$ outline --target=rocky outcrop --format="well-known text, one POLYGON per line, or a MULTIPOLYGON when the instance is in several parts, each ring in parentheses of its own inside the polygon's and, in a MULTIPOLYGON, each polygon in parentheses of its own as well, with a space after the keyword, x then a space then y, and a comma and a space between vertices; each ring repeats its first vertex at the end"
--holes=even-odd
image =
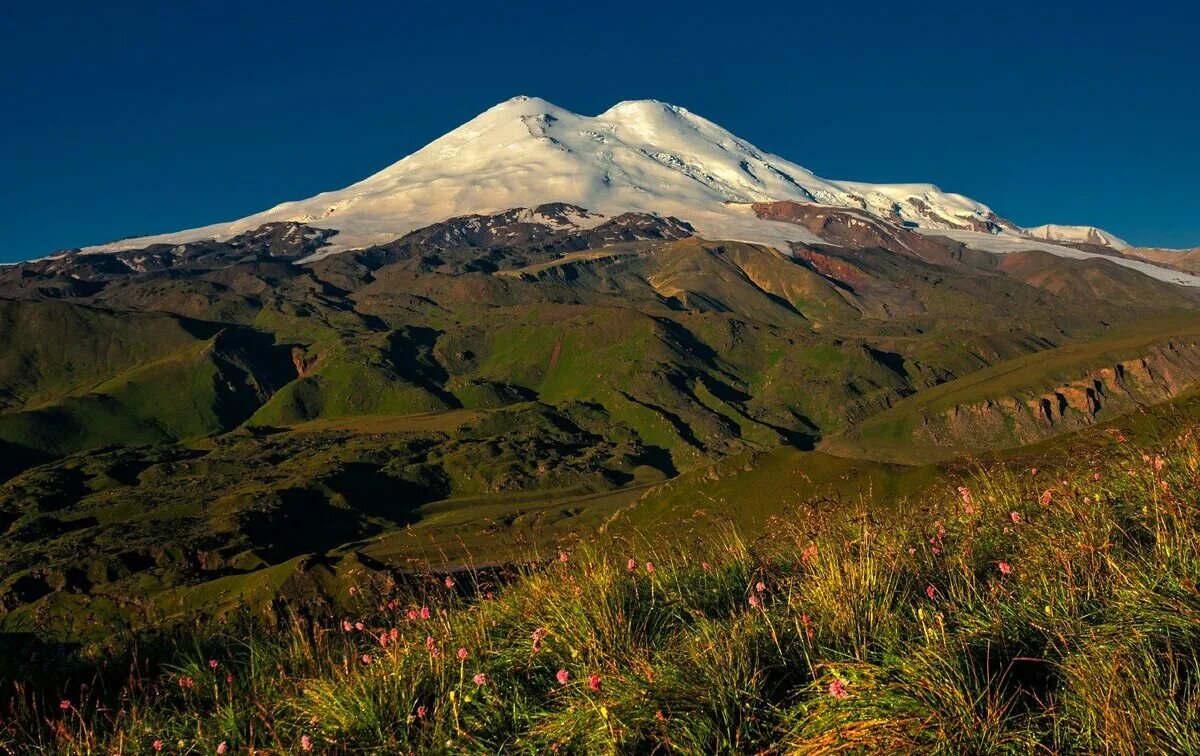
POLYGON ((159 275, 188 274, 197 276, 242 265, 278 261, 291 262, 310 256, 329 243, 336 231, 287 222, 270 223, 222 241, 210 240, 180 244, 153 244, 143 248, 108 252, 84 252, 74 251, 16 265, 0 268, 0 296, 31 298, 85 297, 95 295, 111 283, 159 275))
POLYGON ((833 255, 810 249, 798 245, 793 248, 793 256, 808 268, 825 277, 847 284, 858 284, 866 278, 866 274, 857 266, 833 255))
POLYGON ((1028 443, 1084 427, 1171 399, 1200 383, 1200 342, 1180 339, 1166 341, 1151 348, 1142 356, 1118 361, 1039 392, 1023 392, 955 406, 941 413, 927 415, 913 433, 914 440, 939 446, 969 449, 994 448, 1028 443))
POLYGON ((673 217, 631 212, 610 217, 565 203, 547 203, 531 208, 516 208, 488 215, 471 215, 452 218, 414 231, 395 241, 367 249, 356 255, 370 268, 396 263, 413 263, 424 269, 446 272, 492 272, 551 261, 565 254, 636 241, 669 241, 690 237, 694 231, 689 224, 673 217))
POLYGON ((818 237, 832 244, 853 249, 880 248, 929 261, 946 261, 950 256, 950 250, 945 242, 918 234, 898 223, 888 221, 867 212, 821 205, 786 201, 754 203, 751 208, 761 219, 790 223, 802 226, 818 237))

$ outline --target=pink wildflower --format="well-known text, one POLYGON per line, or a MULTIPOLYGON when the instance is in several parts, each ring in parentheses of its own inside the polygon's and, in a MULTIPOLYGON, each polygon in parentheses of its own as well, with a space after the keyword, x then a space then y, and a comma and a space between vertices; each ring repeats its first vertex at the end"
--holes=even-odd
POLYGON ((588 688, 593 691, 597 692, 601 690, 601 676, 597 674, 591 674, 588 678, 588 688))
POLYGON ((756 591, 760 593, 765 592, 766 588, 765 583, 759 580, 756 585, 756 591))
POLYGON ((349 632, 353 629, 353 625, 347 620, 342 620, 342 627, 345 632, 349 632))
POLYGON ((1037 467, 1033 467, 1032 469, 1031 467, 1031 475, 1035 477, 1038 473, 1038 469, 1037 467))
POLYGON ((364 654, 360 657, 363 664, 370 664, 372 661, 372 656, 369 654, 364 654))
POLYGON ((454 578, 450 576, 446 576, 444 582, 445 587, 448 589, 452 589, 456 584, 454 578))
POLYGON ((355 630, 362 632, 365 628, 364 624, 360 621, 355 623, 354 622, 354 626, 355 630))
POLYGON ((1165 464, 1164 460, 1159 456, 1155 456, 1153 463, 1154 470, 1157 472, 1161 472, 1165 464))
POLYGON ((761 604, 759 597, 754 594, 750 594, 748 601, 751 607, 757 608, 761 604))
POLYGON ((302 751, 313 751, 313 742, 311 737, 307 734, 302 736, 300 742, 302 751))
POLYGON ((653 562, 646 562, 645 566, 647 573, 655 573, 655 568, 653 562))
POLYGON ((710 562, 705 561, 701 563, 702 569, 706 572, 707 572, 711 571, 711 567, 709 563, 710 562))
POLYGON ((836 699, 846 699, 849 695, 844 683, 840 678, 835 678, 830 684, 828 688, 828 692, 830 696, 836 699))
POLYGON ((457 652, 457 658, 461 661, 465 660, 468 656, 468 652, 466 648, 460 647, 457 652))
POLYGON ((71 708, 71 704, 69 700, 61 700, 60 703, 60 709, 65 711, 71 708))
POLYGON ((1013 523, 1021 523, 1021 515, 1015 511, 1010 512, 1010 518, 1013 523))
POLYGON ((1050 504, 1052 500, 1053 494, 1051 490, 1047 488, 1042 494, 1040 498, 1040 502, 1042 506, 1046 506, 1050 504))
POLYGON ((413 609, 409 609, 406 616, 410 620, 416 620, 418 616, 417 610, 413 609))
POLYGON ((381 632, 378 638, 379 643, 381 647, 386 647, 389 641, 389 635, 385 632, 381 632))
POLYGON ((416 711, 416 715, 419 720, 423 720, 427 715, 427 708, 423 705, 419 705, 416 711))
POLYGON ((801 553, 801 559, 803 564, 809 564, 816 559, 818 552, 817 546, 815 544, 811 544, 804 548, 801 553))
POLYGON ((630 573, 636 572, 637 563, 634 558, 630 558, 627 563, 627 568, 630 573))
POLYGON ((480 672, 475 674, 473 678, 473 682, 478 686, 486 685, 487 681, 487 677, 484 673, 480 672))
POLYGON ((935 598, 937 591, 935 587, 931 585, 928 585, 925 592, 928 598, 932 600, 935 598))
POLYGON ((398 629, 393 627, 389 631, 389 637, 390 641, 395 642, 398 640, 399 633, 398 629))
POLYGON ((357 591, 356 587, 352 586, 349 589, 349 593, 350 595, 354 595, 358 592, 357 591))
POLYGON ((222 741, 217 745, 215 753, 221 756, 227 752, 227 745, 226 741, 222 741))
POLYGON ((419 615, 421 619, 425 620, 430 619, 431 615, 430 610, 428 606, 423 606, 420 610, 419 615))
POLYGON ((1008 563, 1004 561, 1000 561, 998 564, 998 569, 1003 575, 1007 575, 1011 573, 1011 567, 1008 563))
POLYGON ((219 662, 215 660, 209 660, 208 665, 210 668, 215 670, 219 665, 219 662))
POLYGON ((566 685, 569 680, 569 674, 568 670, 564 669, 560 669, 556 674, 556 678, 560 685, 566 685))
POLYGON ((157 752, 161 751, 163 747, 163 741, 160 739, 155 739, 152 744, 153 750, 157 752))
POLYGON ((569 561, 569 554, 565 551, 560 551, 558 555, 558 562, 565 563, 569 561))

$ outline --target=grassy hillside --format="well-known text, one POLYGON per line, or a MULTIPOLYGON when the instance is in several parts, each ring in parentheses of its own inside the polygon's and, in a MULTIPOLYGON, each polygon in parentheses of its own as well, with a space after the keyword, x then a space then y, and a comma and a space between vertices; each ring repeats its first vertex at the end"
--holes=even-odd
MULTIPOLYGON (((130 368, 71 387, 62 386, 54 398, 0 414, 0 440, 52 456, 111 445, 143 445, 199 438, 232 429, 247 419, 263 400, 287 379, 289 365, 285 355, 251 334, 221 332, 205 340, 196 340, 180 349, 143 359, 130 368)), ((59 371, 59 378, 72 371, 59 371)))
POLYGON ((28 676, 55 652, 34 646, 8 658, 32 683, 7 688, 9 715, 0 742, 13 752, 207 752, 219 748, 284 752, 749 752, 1188 752, 1199 750, 1200 603, 1194 587, 1200 572, 1200 447, 1193 427, 1155 423, 1145 436, 1104 435, 1058 458, 1056 470, 986 466, 891 507, 850 507, 818 517, 778 519, 750 542, 730 530, 650 541, 564 542, 555 557, 508 570, 481 569, 385 580, 362 565, 335 576, 347 603, 342 611, 282 617, 279 623, 204 631, 148 646, 131 668, 125 659, 101 660, 82 678, 63 665, 28 676))
POLYGON ((827 441, 824 447, 835 453, 905 462, 943 458, 959 453, 1018 446, 1051 436, 1076 427, 1112 417, 1114 410, 1126 411, 1161 401, 1193 384, 1199 375, 1194 352, 1200 333, 1200 321, 1190 317, 1146 321, 1133 328, 1121 329, 1102 339, 1051 349, 997 364, 915 394, 827 441), (943 444, 927 429, 938 422, 961 427, 947 430, 943 444), (1165 354, 1165 360, 1155 368, 1154 357, 1165 354), (1110 398, 1116 406, 1104 412, 1110 398), (1028 427, 1039 420, 1041 428, 1028 427))
POLYGON ((169 315, 154 313, 124 313, 54 301, 0 300, 0 412, 52 401, 56 398, 87 389, 121 372, 132 369, 144 362, 197 344, 215 333, 215 328, 169 315))

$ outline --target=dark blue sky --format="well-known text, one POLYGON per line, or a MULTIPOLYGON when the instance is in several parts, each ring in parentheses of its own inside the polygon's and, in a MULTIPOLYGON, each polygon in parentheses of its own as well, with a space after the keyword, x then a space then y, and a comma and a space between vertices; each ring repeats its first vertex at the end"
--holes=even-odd
POLYGON ((1138 245, 1200 246, 1200 55, 1196 38, 1200 15, 1192 3, 953 3, 789 3, 785 10, 768 3, 411 3, 292 2, 283 3, 27 3, 0 16, 0 87, 5 105, 0 124, 0 259, 12 260, 124 236, 176 230, 232 218, 358 181, 513 94, 537 95, 576 112, 595 115, 621 99, 655 98, 682 105, 754 143, 830 178, 872 181, 928 181, 978 199, 1022 225, 1056 222, 1100 225, 1138 245))

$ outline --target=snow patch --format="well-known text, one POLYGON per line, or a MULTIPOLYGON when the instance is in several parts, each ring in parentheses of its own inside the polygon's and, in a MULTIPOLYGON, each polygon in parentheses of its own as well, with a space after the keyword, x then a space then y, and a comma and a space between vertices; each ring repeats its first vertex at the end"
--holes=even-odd
POLYGON ((1200 287, 1200 276, 1174 271, 1148 262, 1118 256, 1087 252, 1078 249, 1035 240, 1012 234, 995 235, 966 231, 921 229, 920 233, 936 236, 943 236, 963 243, 970 248, 997 254, 1004 254, 1032 250, 1039 250, 1062 257, 1076 259, 1090 259, 1097 258, 1135 270, 1155 279, 1189 287, 1200 287))
POLYGON ((1048 241, 1054 241, 1092 244, 1109 247, 1119 251, 1123 251, 1132 248, 1128 243, 1112 234, 1101 229, 1091 226, 1078 226, 1051 224, 1047 224, 1025 229, 1026 234, 1032 237, 1048 241))

